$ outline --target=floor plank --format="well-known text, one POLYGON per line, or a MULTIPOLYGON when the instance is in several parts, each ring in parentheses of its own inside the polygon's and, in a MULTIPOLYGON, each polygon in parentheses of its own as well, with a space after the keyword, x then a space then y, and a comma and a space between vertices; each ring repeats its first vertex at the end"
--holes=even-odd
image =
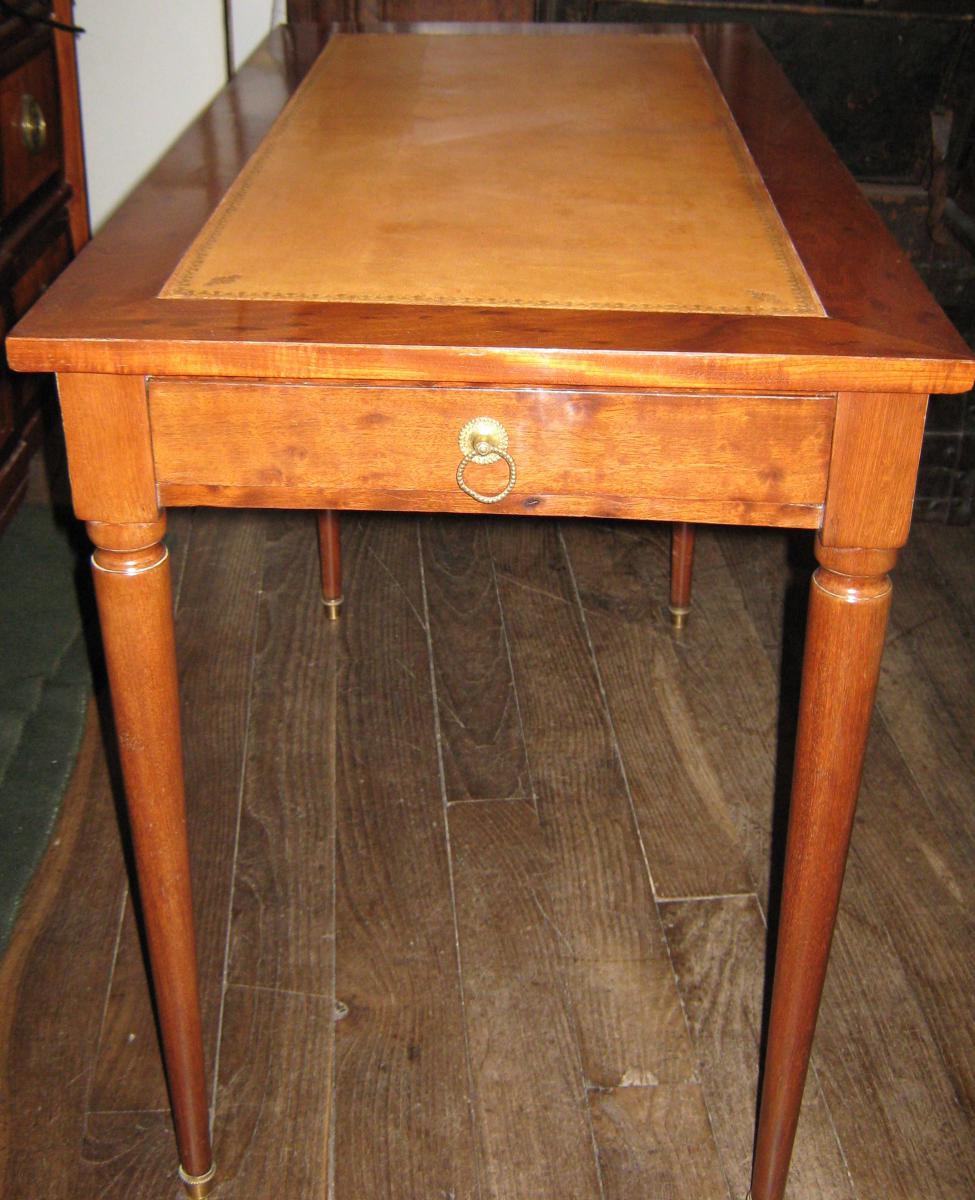
POLYGON ((228 981, 334 997, 334 787, 337 653, 340 641, 337 623, 327 620, 320 598, 320 579, 314 551, 314 524, 307 514, 279 514, 267 532, 246 746, 246 770, 236 859, 228 981))
POLYGON ((450 518, 423 521, 421 531, 427 598, 434 655, 441 748, 447 802, 532 797, 521 721, 488 541, 489 519, 450 518))
MULTIPOLYGON (((894 602, 878 697, 880 720, 899 756, 902 774, 914 783, 901 808, 875 827, 891 847, 886 857, 895 873, 885 875, 886 894, 895 908, 910 910, 890 925, 903 962, 909 965, 914 983, 951 1076, 957 1100, 975 1127, 975 1021, 971 1020, 970 996, 975 992, 975 927, 972 916, 975 906, 975 804, 975 740, 972 736, 972 704, 961 703, 975 678, 975 612, 971 598, 962 604, 945 582, 944 570, 929 547, 939 543, 919 538, 904 550, 902 566, 894 576, 894 602), (916 909, 915 894, 925 895, 924 908, 916 909)), ((975 550, 971 536, 961 549, 975 550)))
POLYGON ((569 567, 555 522, 493 522, 492 543, 543 835, 555 866, 550 882, 552 920, 560 931, 566 977, 580 1039, 584 1073, 590 1084, 607 1087, 626 1082, 688 1079, 691 1069, 690 1048, 634 822, 634 816, 569 567))
POLYGON ((329 1193, 329 1143, 331 1083, 335 1027, 333 1001, 329 998, 234 986, 228 989, 221 1047, 217 1113, 218 1138, 215 1146, 220 1182, 212 1194, 215 1200, 263 1200, 270 1196, 300 1197, 304 1200, 325 1200, 329 1193))
POLYGON ((971 1150, 975 1127, 956 1090, 956 1067, 971 1044, 971 999, 975 985, 972 949, 975 929, 969 913, 963 916, 923 849, 946 852, 945 841, 924 818, 924 805, 881 723, 873 728, 817 1038, 817 1061, 854 1181, 863 1196, 904 1200, 925 1194, 947 1196, 975 1194, 975 1164, 971 1150), (937 1032, 948 1039, 949 1059, 940 1047, 937 1032))
MULTIPOLYGON (((742 1200, 748 1192, 758 1084, 758 1056, 762 1023, 765 926, 755 897, 736 897, 725 899, 671 902, 662 906, 663 919, 687 1017, 697 1052, 699 1074, 723 1168, 735 1200, 742 1200)), ((854 1195, 832 1121, 814 1074, 810 1073, 800 1120, 787 1199, 848 1200, 854 1195)))
POLYGON ((443 803, 439 779, 427 627, 425 621, 416 519, 392 516, 346 523, 344 553, 346 608, 340 624, 343 647, 338 686, 336 938, 335 993, 344 1018, 337 1023, 333 1116, 334 1200, 452 1196, 457 1200, 477 1196, 478 1188, 443 803))
POLYGON ((694 607, 685 632, 675 636, 664 611, 669 585, 669 526, 564 522, 564 536, 578 584, 615 729, 620 742, 657 896, 725 895, 764 889, 767 873, 776 719, 774 681, 768 672, 755 672, 755 640, 741 635, 741 595, 726 573, 712 531, 702 529, 696 541, 694 607), (716 679, 715 663, 723 664, 716 679))
POLYGON ((572 1011, 561 974, 561 931, 553 918, 549 886, 555 874, 533 805, 522 801, 500 805, 457 806, 448 815, 453 854, 466 1021, 472 1062, 477 1064, 476 1113, 485 1200, 562 1200, 566 1197, 595 1197, 600 1193, 584 1076, 572 1011))
POLYGON ((616 1088, 591 1092, 590 1098, 604 1197, 608 1200, 646 1200, 650 1197, 672 1200, 727 1200, 728 1189, 717 1154, 700 1086, 696 1082, 645 1087, 616 1088))

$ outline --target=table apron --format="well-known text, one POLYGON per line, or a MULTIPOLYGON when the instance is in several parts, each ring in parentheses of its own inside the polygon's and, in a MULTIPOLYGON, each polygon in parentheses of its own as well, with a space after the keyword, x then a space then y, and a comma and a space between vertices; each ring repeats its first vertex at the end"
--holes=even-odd
POLYGON ((153 455, 161 502, 167 505, 345 508, 608 516, 818 527, 825 497, 836 397, 531 389, 324 385, 152 378, 148 389, 153 455), (506 458, 464 463, 463 482, 485 498, 503 493, 514 470, 514 487, 501 501, 488 503, 465 494, 457 480, 463 454, 458 437, 469 421, 488 416, 507 433, 506 458))

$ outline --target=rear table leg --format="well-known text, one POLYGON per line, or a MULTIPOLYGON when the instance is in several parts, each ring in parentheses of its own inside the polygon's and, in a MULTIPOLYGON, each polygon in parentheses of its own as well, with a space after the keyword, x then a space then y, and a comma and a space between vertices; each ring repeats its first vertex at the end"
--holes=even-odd
POLYGON ((341 550, 340 543, 340 518, 338 513, 332 510, 321 510, 318 514, 318 533, 321 564, 322 586, 322 600, 330 621, 339 619, 343 599, 342 592, 341 550))
POLYGON ((676 522, 671 526, 671 574, 669 612, 672 626, 679 631, 685 626, 690 611, 695 532, 694 525, 676 522))

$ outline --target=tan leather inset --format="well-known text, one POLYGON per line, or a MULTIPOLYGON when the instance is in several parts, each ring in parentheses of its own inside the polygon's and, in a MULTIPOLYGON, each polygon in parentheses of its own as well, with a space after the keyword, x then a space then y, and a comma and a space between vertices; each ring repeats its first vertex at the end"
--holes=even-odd
POLYGON ((695 41, 683 36, 365 35, 337 35, 161 293, 176 298, 263 299, 800 315, 824 315, 820 303, 695 41))

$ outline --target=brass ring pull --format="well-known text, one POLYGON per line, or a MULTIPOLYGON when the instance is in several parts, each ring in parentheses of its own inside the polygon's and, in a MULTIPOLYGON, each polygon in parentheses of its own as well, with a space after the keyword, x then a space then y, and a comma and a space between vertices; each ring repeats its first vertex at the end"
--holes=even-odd
POLYGON ((468 422, 461 431, 458 440, 463 457, 457 469, 456 477, 458 485, 462 491, 476 501, 486 504, 498 503, 507 497, 515 486, 517 475, 515 462, 507 450, 508 433, 499 422, 489 417, 478 417, 468 422), (478 492, 467 483, 464 477, 466 469, 471 463, 486 465, 495 462, 502 458, 507 465, 509 476, 506 486, 499 493, 488 495, 478 492))
POLYGON ((19 127, 22 143, 29 153, 36 154, 43 149, 47 141, 48 128, 46 118, 40 105, 34 97, 28 94, 24 94, 21 99, 19 127))

